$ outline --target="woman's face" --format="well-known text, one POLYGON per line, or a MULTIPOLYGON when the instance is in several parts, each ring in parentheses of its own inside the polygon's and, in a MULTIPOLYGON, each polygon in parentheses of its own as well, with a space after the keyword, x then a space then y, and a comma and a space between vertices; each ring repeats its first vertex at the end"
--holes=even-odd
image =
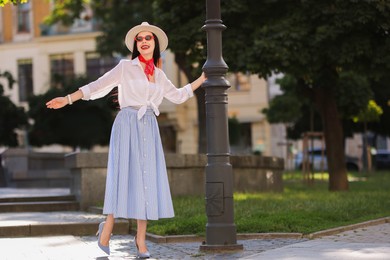
POLYGON ((153 56, 154 49, 155 47, 155 43, 153 34, 150 32, 145 31, 138 33, 138 35, 136 37, 137 44, 137 48, 141 55, 145 57, 146 56, 153 56))

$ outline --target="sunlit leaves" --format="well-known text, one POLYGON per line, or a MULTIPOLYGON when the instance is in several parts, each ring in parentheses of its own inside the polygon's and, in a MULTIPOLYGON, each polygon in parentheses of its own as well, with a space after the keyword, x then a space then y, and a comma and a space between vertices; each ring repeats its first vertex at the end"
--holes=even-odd
POLYGON ((359 114, 357 116, 353 117, 353 120, 355 123, 360 122, 370 122, 379 121, 380 117, 383 113, 383 111, 381 107, 377 105, 375 101, 374 100, 370 100, 365 108, 366 109, 361 110, 359 114))
POLYGON ((15 5, 19 4, 23 4, 28 2, 28 0, 0 0, 0 7, 2 7, 7 4, 11 3, 15 5))

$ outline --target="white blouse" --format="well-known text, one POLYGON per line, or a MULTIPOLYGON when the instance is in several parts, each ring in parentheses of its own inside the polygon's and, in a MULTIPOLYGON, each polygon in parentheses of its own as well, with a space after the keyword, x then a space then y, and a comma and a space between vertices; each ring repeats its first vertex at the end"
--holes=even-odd
POLYGON ((80 88, 83 94, 83 100, 92 100, 100 98, 106 95, 116 86, 118 86, 118 100, 120 108, 129 107, 127 106, 139 108, 137 116, 140 120, 145 113, 148 107, 151 107, 156 115, 158 116, 159 112, 158 108, 164 97, 174 103, 179 104, 184 102, 194 95, 190 83, 181 88, 176 88, 166 76, 164 72, 159 68, 155 68, 155 88, 154 93, 150 93, 150 83, 145 74, 138 58, 131 60, 121 60, 118 65, 98 79, 80 88))
POLYGON ((156 87, 156 83, 150 82, 149 83, 149 99, 153 96, 156 91, 157 85, 156 87))

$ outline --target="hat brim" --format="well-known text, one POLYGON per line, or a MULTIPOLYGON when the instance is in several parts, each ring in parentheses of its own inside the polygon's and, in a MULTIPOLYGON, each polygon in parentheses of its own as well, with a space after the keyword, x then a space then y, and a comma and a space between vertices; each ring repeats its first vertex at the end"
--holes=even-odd
POLYGON ((125 38, 125 43, 130 52, 133 52, 134 43, 134 39, 135 37, 139 32, 146 31, 154 33, 157 37, 159 42, 160 52, 161 52, 165 51, 168 45, 168 38, 164 31, 158 27, 156 26, 151 25, 142 23, 141 25, 138 25, 129 30, 125 38))

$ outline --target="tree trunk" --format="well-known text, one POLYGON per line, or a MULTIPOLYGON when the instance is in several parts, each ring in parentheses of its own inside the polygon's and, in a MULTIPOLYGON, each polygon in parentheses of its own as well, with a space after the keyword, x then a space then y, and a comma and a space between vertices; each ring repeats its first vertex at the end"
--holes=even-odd
POLYGON ((314 95, 315 103, 319 110, 322 118, 324 135, 325 136, 326 152, 329 175, 329 190, 334 191, 343 191, 348 190, 349 186, 348 183, 343 140, 343 129, 342 122, 340 118, 335 98, 334 97, 333 88, 314 88, 314 95))
MULTIPOLYGON (((206 110, 205 105, 205 90, 201 87, 194 92, 197 100, 198 123, 198 153, 206 153, 207 149, 206 123, 205 110, 206 110)), ((192 69, 188 66, 188 62, 186 60, 185 54, 175 54, 175 60, 179 67, 181 71, 183 71, 186 76, 190 82, 194 81, 197 78, 192 75, 192 69)))

